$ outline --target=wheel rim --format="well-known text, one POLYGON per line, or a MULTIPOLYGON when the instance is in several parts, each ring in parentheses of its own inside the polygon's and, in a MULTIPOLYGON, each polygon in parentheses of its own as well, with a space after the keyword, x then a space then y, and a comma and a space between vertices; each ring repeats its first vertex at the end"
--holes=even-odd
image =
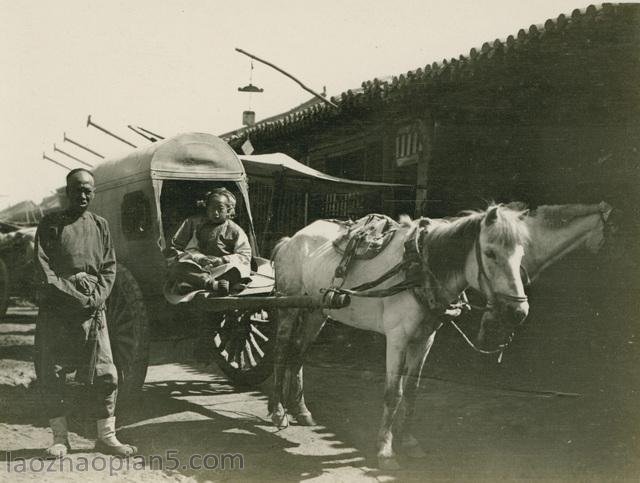
POLYGON ((234 310, 225 313, 213 336, 213 344, 218 355, 231 369, 242 372, 247 372, 258 367, 263 360, 268 356, 269 346, 272 342, 272 322, 266 310, 252 311, 245 311, 234 310))

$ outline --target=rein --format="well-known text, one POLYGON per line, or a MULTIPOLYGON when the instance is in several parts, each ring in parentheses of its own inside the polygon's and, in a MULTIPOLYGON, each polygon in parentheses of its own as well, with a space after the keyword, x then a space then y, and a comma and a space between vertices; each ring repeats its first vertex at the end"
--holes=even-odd
POLYGON ((478 347, 472 342, 464 332, 454 321, 455 320, 450 320, 451 325, 453 326, 462 337, 465 342, 474 350, 479 353, 486 355, 490 355, 494 354, 499 353, 498 362, 499 364, 502 360, 503 354, 508 347, 511 343, 515 335, 515 331, 510 334, 506 342, 497 346, 497 348, 492 350, 485 350, 478 347))

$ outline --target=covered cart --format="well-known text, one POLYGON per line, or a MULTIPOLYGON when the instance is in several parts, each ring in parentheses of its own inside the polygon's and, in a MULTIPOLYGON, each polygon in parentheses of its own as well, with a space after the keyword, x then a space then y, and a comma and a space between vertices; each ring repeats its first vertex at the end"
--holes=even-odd
MULTIPOLYGON (((269 209, 275 211, 280 191, 293 188, 304 193, 321 191, 328 192, 377 191, 394 185, 359 182, 332 177, 311 169, 282 154, 239 157, 224 141, 210 134, 187 133, 135 150, 123 158, 106 161, 95 168, 96 194, 91 209, 108 220, 117 253, 118 265, 116 283, 107 304, 107 314, 115 361, 121 380, 121 395, 132 395, 143 385, 147 369, 150 331, 177 333, 196 331, 205 348, 233 383, 255 384, 264 380, 272 371, 270 360, 274 327, 276 307, 309 306, 314 302, 304 297, 278 297, 274 292, 274 277, 271 263, 260 255, 251 212, 247 171, 251 178, 274 184, 269 209), (242 293, 228 297, 215 297, 203 293, 186 304, 170 305, 162 294, 167 270, 164 253, 170 238, 182 221, 199 209, 197 203, 210 189, 224 186, 235 194, 238 202, 236 221, 247 233, 253 252, 251 281, 242 293)), ((306 204, 297 210, 308 210, 306 204)))

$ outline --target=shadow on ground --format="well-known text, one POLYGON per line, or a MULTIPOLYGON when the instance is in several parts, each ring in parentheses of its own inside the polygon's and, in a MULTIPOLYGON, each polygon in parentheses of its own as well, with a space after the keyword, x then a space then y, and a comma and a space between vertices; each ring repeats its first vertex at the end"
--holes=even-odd
MULTIPOLYGON (((637 285, 618 275, 615 267, 607 270, 579 260, 554 267, 530 293, 533 308, 526 325, 501 363, 472 353, 446 326, 439 334, 417 401, 417 418, 412 430, 428 455, 422 460, 401 459, 404 470, 390 475, 375 470, 375 438, 382 410, 384 375, 384 338, 331 324, 311 351, 305 371, 306 400, 320 426, 276 431, 266 418, 268 383, 252 390, 232 388, 214 367, 205 367, 181 359, 156 368, 137 402, 121 408, 122 439, 137 443, 143 456, 162 455, 166 465, 179 459, 178 473, 198 479, 299 481, 323 475, 333 479, 388 478, 401 481, 435 479, 559 479, 604 480, 632 478, 640 472, 638 429, 640 420, 637 402, 640 387, 637 369, 640 358, 637 333, 638 313, 637 285), (244 469, 207 470, 183 468, 191 455, 220 454, 243 454, 244 469)), ((0 389, 0 424, 33 424, 38 411, 33 389, 3 385, 0 389)), ((13 345, 4 351, 19 361, 28 361, 30 347, 13 345)), ((76 424, 82 434, 91 437, 91 427, 76 424)))

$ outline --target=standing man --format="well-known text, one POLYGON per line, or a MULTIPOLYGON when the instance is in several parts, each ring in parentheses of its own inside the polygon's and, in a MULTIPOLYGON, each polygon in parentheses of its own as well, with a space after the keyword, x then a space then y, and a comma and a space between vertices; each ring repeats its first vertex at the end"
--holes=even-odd
POLYGON ((39 313, 36 326, 36 353, 43 401, 53 435, 53 444, 46 451, 48 457, 58 458, 64 456, 69 449, 66 414, 68 410, 70 393, 67 379, 75 373, 75 381, 83 384, 90 414, 97 419, 97 434, 96 451, 118 456, 130 456, 136 453, 136 447, 118 442, 115 433, 115 408, 117 389, 117 372, 113 360, 105 316, 105 303, 112 289, 116 275, 116 260, 107 221, 86 210, 94 197, 94 179, 92 173, 84 169, 74 169, 66 176, 66 191, 69 203, 67 211, 45 216, 38 226, 35 242, 35 259, 39 306, 39 313))

